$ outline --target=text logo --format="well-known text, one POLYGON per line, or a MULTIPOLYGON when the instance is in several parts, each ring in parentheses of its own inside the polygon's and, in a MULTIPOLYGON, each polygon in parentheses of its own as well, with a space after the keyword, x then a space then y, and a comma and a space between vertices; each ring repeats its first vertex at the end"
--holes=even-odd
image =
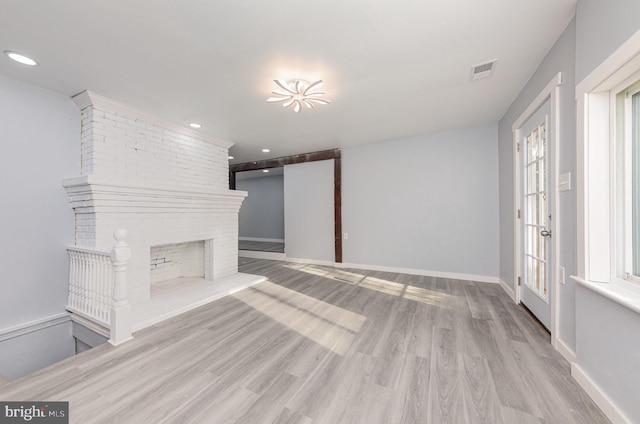
POLYGON ((26 401, 24 402, 0 402, 0 424, 15 424, 19 423, 40 424, 69 424, 69 402, 44 402, 26 401))

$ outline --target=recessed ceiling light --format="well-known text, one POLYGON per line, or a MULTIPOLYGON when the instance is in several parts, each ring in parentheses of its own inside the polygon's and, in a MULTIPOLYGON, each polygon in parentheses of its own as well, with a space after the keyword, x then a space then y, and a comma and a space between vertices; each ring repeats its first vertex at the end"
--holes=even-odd
POLYGON ((263 151, 261 152, 265 153, 269 153, 270 151, 270 149, 265 148, 261 150, 263 151))
POLYGON ((4 53, 10 58, 15 61, 29 66, 36 66, 37 62, 34 60, 28 57, 15 52, 9 51, 5 51, 4 53))
POLYGON ((261 172, 266 173, 270 172, 269 171, 268 169, 265 169, 261 172))
POLYGON ((230 160, 234 159, 234 156, 228 156, 229 161, 230 160))
POLYGON ((329 104, 330 101, 319 97, 326 93, 322 91, 313 91, 323 83, 322 79, 312 83, 299 79, 287 81, 280 79, 273 80, 281 88, 271 92, 280 97, 270 97, 266 102, 284 102, 283 107, 294 105, 294 112, 299 113, 302 109, 302 107, 313 108, 314 104, 329 104))
POLYGON ((197 123, 189 123, 190 127, 195 128, 197 129, 202 127, 202 125, 197 123))

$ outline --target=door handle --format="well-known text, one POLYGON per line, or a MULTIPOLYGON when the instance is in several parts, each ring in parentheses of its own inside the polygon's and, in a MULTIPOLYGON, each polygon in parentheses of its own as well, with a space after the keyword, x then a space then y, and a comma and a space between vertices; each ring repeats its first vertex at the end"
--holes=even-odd
POLYGON ((541 232, 540 230, 540 235, 544 237, 551 237, 551 231, 546 230, 542 230, 541 232))

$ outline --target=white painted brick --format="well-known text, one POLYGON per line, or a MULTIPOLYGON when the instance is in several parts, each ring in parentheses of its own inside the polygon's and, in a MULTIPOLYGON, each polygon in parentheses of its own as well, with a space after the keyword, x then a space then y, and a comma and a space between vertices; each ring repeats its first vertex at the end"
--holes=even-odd
MULTIPOLYGON (((89 196, 76 196, 76 244, 110 250, 114 242, 112 235, 116 228, 126 228, 129 232, 129 243, 133 254, 129 267, 129 293, 133 303, 147 300, 150 294, 150 281, 204 273, 204 251, 202 240, 213 240, 213 277, 218 278, 237 272, 238 212, 241 200, 231 202, 226 210, 221 206, 228 201, 212 202, 198 198, 172 199, 166 202, 147 197, 93 193, 89 196), (177 249, 160 249, 162 253, 172 253, 169 261, 160 262, 159 257, 154 258, 152 246, 178 246, 193 241, 200 241, 196 254, 182 252, 182 259, 176 259, 177 249)), ((199 187, 214 190, 228 190, 228 150, 150 123, 130 118, 119 112, 88 107, 82 111, 81 173, 142 184, 199 187)))

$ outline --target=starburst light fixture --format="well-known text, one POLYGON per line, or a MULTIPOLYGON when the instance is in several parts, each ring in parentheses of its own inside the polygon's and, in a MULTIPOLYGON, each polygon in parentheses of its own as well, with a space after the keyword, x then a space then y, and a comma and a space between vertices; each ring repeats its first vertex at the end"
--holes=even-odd
POLYGON ((271 103, 278 102, 284 102, 283 107, 294 105, 294 112, 299 113, 302 109, 303 105, 309 108, 314 108, 314 103, 321 104, 329 104, 331 101, 321 98, 326 92, 321 91, 315 91, 323 82, 321 79, 311 84, 304 80, 298 79, 287 81, 280 79, 273 80, 281 88, 272 91, 272 93, 280 97, 271 97, 266 101, 271 103))

